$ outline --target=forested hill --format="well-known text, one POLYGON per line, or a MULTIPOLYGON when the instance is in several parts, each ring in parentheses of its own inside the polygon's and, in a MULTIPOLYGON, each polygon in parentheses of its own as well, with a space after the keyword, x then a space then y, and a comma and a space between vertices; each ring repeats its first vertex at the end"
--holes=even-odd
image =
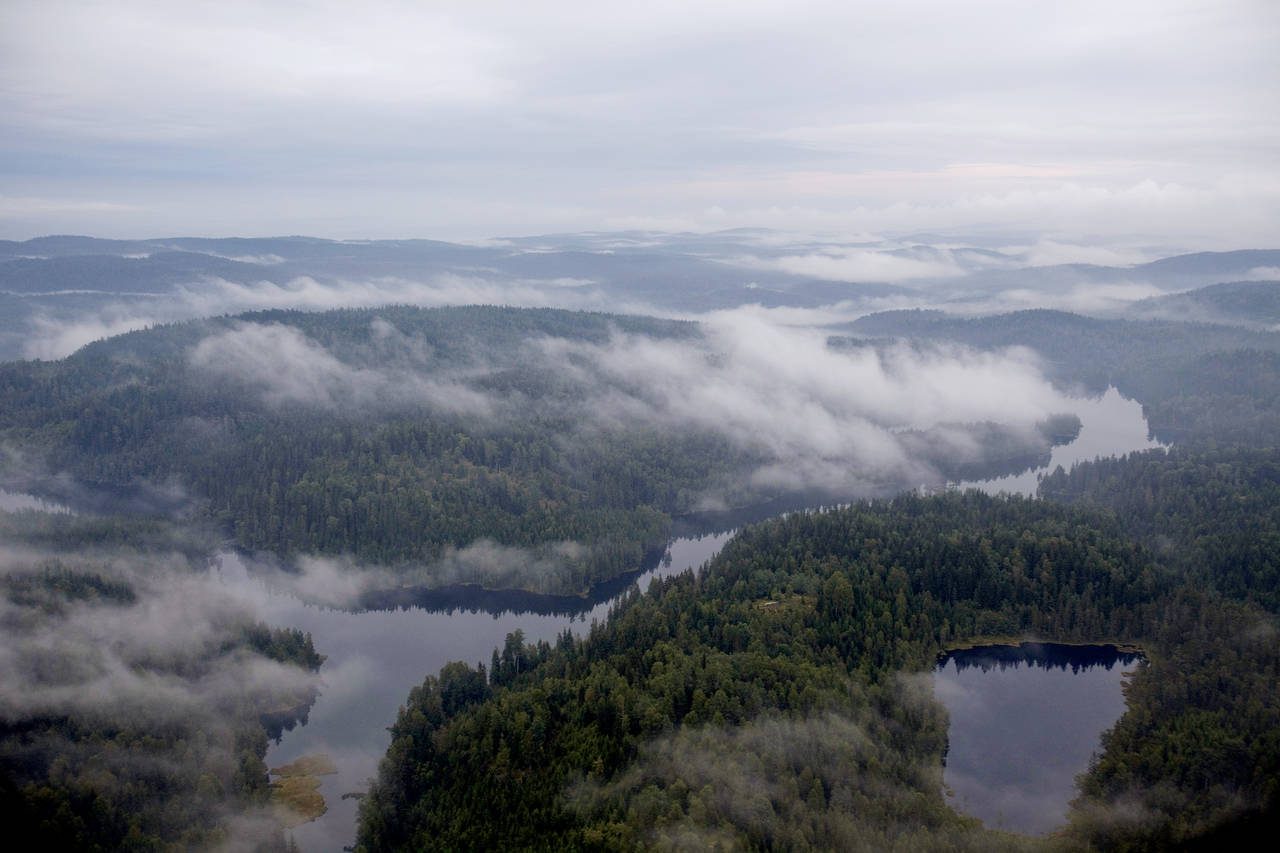
POLYGON ((1206 321, 1232 324, 1273 331, 1280 325, 1280 281, 1245 281, 1221 283, 1180 293, 1146 299, 1133 303, 1127 311, 1135 316, 1191 321, 1206 321))
POLYGON ((1280 614, 1280 448, 1262 449, 1230 448, 1212 451, 1175 449, 1131 454, 1121 458, 1100 459, 1067 472, 1060 468, 1041 480, 1038 494, 1048 500, 1109 508, 1129 532, 1160 554, 1162 560, 1198 586, 1238 599, 1250 599, 1280 614))
POLYGON ((665 543, 670 513, 689 509, 699 490, 742 463, 742 454, 714 435, 644 429, 592 429, 580 407, 589 387, 537 357, 539 343, 603 344, 615 333, 668 341, 701 334, 695 324, 544 309, 410 307, 319 313, 272 311, 153 328, 94 343, 62 361, 0 364, 0 434, 21 459, 8 459, 19 486, 109 493, 140 482, 184 491, 201 509, 229 526, 238 545, 286 553, 325 552, 383 564, 436 559, 447 549, 482 540, 553 551, 555 570, 532 578, 502 564, 450 579, 564 592, 639 566, 645 550, 665 543))
MULTIPOLYGON (((742 384, 751 384, 754 355, 734 360, 696 323, 546 309, 394 307, 313 313, 270 311, 162 326, 93 343, 61 361, 0 364, 0 438, 14 453, 4 460, 9 485, 80 505, 133 503, 171 509, 183 501, 224 524, 239 546, 289 555, 324 554, 429 574, 399 582, 431 585, 458 582, 574 594, 638 566, 668 539, 671 517, 707 507, 730 508, 784 498, 818 480, 817 488, 888 489, 930 481, 1013 473, 1047 461, 1051 443, 1071 440, 1080 426, 1075 416, 1050 417, 1031 430, 987 421, 910 430, 884 420, 856 394, 840 393, 841 429, 878 431, 877 442, 895 445, 904 468, 890 471, 852 440, 811 456, 804 423, 777 428, 791 433, 761 440, 770 418, 757 412, 738 424, 742 384), (718 394, 710 413, 699 410, 701 396, 718 394)), ((795 378, 775 371, 744 405, 754 412, 788 390, 795 378)), ((877 353, 831 352, 871 371, 893 371, 877 353)))
POLYGON ((1273 822, 1280 788, 1280 661, 1270 617, 1252 607, 1206 594, 1127 537, 1116 520, 1105 511, 969 492, 790 515, 746 529, 702 572, 670 579, 622 606, 584 641, 567 634, 554 645, 526 646, 514 635, 486 672, 454 663, 413 691, 396 724, 377 784, 362 804, 358 850, 835 850, 1165 850, 1214 834, 1225 844, 1238 821, 1273 822), (965 641, 1030 635, 1049 640, 1142 642, 1150 658, 1128 688, 1129 707, 1087 776, 1065 833, 1044 841, 986 831, 945 804, 940 777, 946 738, 946 716, 921 678, 940 651, 965 641))
POLYGON ((1213 324, 1151 320, 1097 319, 1060 311, 1034 310, 979 317, 964 317, 939 311, 910 310, 884 312, 863 317, 850 327, 860 335, 901 337, 915 340, 952 341, 983 349, 1023 346, 1039 352, 1045 373, 1066 387, 1079 387, 1097 394, 1113 384, 1121 393, 1142 403, 1152 433, 1163 441, 1187 444, 1270 446, 1280 427, 1280 333, 1213 324))

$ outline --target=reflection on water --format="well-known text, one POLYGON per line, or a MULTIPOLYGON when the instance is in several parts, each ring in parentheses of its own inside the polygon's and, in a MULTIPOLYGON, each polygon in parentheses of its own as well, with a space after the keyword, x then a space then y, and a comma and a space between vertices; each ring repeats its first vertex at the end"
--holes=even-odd
MULTIPOLYGON (((339 773, 321 777, 320 791, 329 809, 323 817, 290 831, 306 853, 337 852, 354 841, 357 799, 341 799, 344 793, 365 791, 388 744, 387 731, 410 690, 451 660, 488 666, 492 651, 503 644, 507 633, 522 629, 527 642, 552 641, 567 628, 581 635, 596 621, 603 621, 619 593, 593 601, 575 615, 483 610, 485 593, 476 589, 477 601, 439 609, 412 606, 353 612, 307 604, 290 595, 271 591, 248 574, 243 563, 232 551, 221 554, 221 576, 261 601, 260 617, 271 624, 294 627, 312 634, 318 651, 328 656, 320 671, 324 686, 304 725, 290 731, 267 753, 268 766, 279 766, 311 753, 326 753, 335 761, 339 773)), ((700 566, 718 551, 732 533, 675 540, 668 549, 670 560, 664 560, 638 580, 643 591, 655 579, 700 566)))
POLYGON ((987 647, 951 652, 939 665, 934 674, 935 693, 950 714, 949 741, 943 781, 955 809, 981 819, 987 827, 1043 836, 1064 822, 1069 801, 1075 796, 1074 780, 1100 746, 1099 735, 1115 723, 1126 708, 1122 688, 1126 673, 1141 657, 1110 646, 1073 646, 1029 643, 1018 646, 987 647))
POLYGON ((1165 446, 1149 438, 1148 426, 1140 404, 1124 397, 1113 386, 1099 397, 1072 399, 1073 411, 1080 417, 1082 425, 1078 437, 1069 444, 1053 447, 1048 466, 1000 478, 955 484, 959 488, 978 488, 991 494, 1003 492, 1034 496, 1041 477, 1053 471, 1060 465, 1067 470, 1077 463, 1101 457, 1118 456, 1132 452, 1165 446))

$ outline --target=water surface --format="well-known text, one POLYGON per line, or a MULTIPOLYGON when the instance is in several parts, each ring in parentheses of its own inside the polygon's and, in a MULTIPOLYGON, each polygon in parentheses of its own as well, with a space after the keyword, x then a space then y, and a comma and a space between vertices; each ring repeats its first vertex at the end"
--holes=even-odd
MULTIPOLYGON (((287 732, 267 753, 268 766, 277 767, 309 753, 326 753, 334 759, 339 773, 321 777, 320 791, 329 809, 323 817, 289 831, 305 852, 339 851, 354 841, 357 801, 342 794, 365 791, 388 745, 388 730, 412 688, 453 660, 488 666, 493 649, 502 646, 508 633, 521 629, 527 642, 553 641, 567 628, 581 635, 596 621, 604 621, 619 592, 600 600, 585 600, 577 613, 490 612, 462 607, 435 610, 417 606, 379 610, 347 611, 305 603, 293 596, 273 590, 249 576, 241 559, 232 551, 221 554, 221 577, 262 601, 258 616, 270 624, 294 627, 312 634, 317 650, 328 656, 321 669, 323 688, 304 725, 287 732)), ((696 568, 716 553, 732 533, 673 540, 664 559, 639 579, 642 591, 656 578, 696 568)), ((476 589, 477 600, 483 604, 487 595, 476 589)))
POLYGON ((950 714, 949 742, 944 771, 944 785, 954 809, 981 819, 988 828, 1042 836, 1064 823, 1068 804, 1075 795, 1075 777, 1087 769, 1091 756, 1100 749, 1100 735, 1120 717, 1126 707, 1122 688, 1128 672, 1139 665, 1139 655, 1119 651, 1115 646, 1075 646, 1025 643, 1020 646, 988 646, 949 653, 934 672, 935 694, 950 714))
POLYGON ((1076 398, 1072 400, 1073 410, 1081 419, 1080 434, 1070 443, 1052 448, 1050 462, 1046 466, 999 478, 957 483, 958 488, 979 488, 992 494, 1003 492, 1035 496, 1040 479, 1060 466, 1069 471, 1073 465, 1101 457, 1118 456, 1133 452, 1166 446, 1149 437, 1148 426, 1140 403, 1123 397, 1114 386, 1097 398, 1076 398))

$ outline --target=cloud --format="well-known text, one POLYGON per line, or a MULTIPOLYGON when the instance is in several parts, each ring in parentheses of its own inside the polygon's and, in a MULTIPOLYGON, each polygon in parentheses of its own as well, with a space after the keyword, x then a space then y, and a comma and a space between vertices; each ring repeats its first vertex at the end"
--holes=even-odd
MULTIPOLYGON (((756 473, 757 485, 843 488, 866 478, 936 478, 903 443, 903 430, 926 430, 949 424, 996 422, 1027 430, 1052 413, 1071 410, 1070 403, 1043 379, 1030 352, 1018 350, 984 354, 960 348, 921 349, 908 347, 832 349, 821 331, 775 325, 756 310, 714 313, 705 318, 703 340, 679 343, 618 334, 605 346, 552 339, 541 341, 542 357, 554 367, 597 389, 588 409, 601 423, 619 425, 640 423, 723 434, 765 463, 756 473)), ((966 450, 957 430, 952 430, 955 451, 966 450)))
POLYGON ((1084 314, 1103 315, 1119 313, 1134 302, 1149 298, 1163 296, 1167 292, 1153 284, 1141 281, 1121 282, 1111 283, 1080 283, 1063 290, 1018 288, 1000 291, 985 297, 955 305, 939 306, 949 310, 970 313, 999 313, 1036 308, 1052 309, 1084 314))
MULTIPOLYGON (((190 350, 186 361, 197 376, 247 387, 263 404, 280 408, 302 405, 335 411, 395 410, 422 406, 497 423, 537 413, 571 417, 582 430, 647 428, 701 432, 729 437, 755 466, 754 489, 849 488, 855 483, 934 482, 940 478, 922 444, 951 453, 957 464, 981 462, 990 449, 993 423, 1021 448, 1044 444, 1033 425, 1052 414, 1071 411, 1073 404, 1045 382, 1030 350, 979 353, 958 347, 858 346, 832 349, 821 326, 855 318, 874 306, 861 302, 813 309, 746 307, 699 316, 703 333, 695 339, 671 340, 615 333, 606 345, 551 337, 531 340, 515 351, 475 352, 442 364, 427 344, 372 316, 369 341, 356 349, 329 350, 294 326, 242 321, 203 339, 190 350), (572 401, 492 394, 483 389, 485 380, 516 365, 545 371, 577 389, 572 401)), ((285 305, 293 298, 312 305, 374 301, 394 295, 427 298, 465 298, 479 288, 540 300, 550 293, 577 299, 585 289, 575 281, 543 285, 488 283, 479 279, 443 277, 432 286, 385 280, 346 287, 297 278, 290 286, 220 284, 185 304, 211 309, 229 299, 285 305)), ((1052 296, 1000 293, 993 305, 1053 304, 1081 309, 1107 307, 1149 292, 1104 285, 1052 296)), ((109 319, 57 326, 50 321, 46 347, 98 335, 109 319)), ((867 254, 903 268, 919 268, 915 258, 867 254)), ((874 307, 895 307, 914 300, 896 297, 877 301, 874 307)), ((712 506, 722 497, 708 492, 712 506)))
POLYGON ((134 212, 138 210, 135 206, 102 200, 87 200, 12 196, 0 194, 0 218, 23 218, 34 216, 61 214, 84 214, 115 215, 134 212))
POLYGON ((219 653, 221 646, 241 639, 243 629, 254 622, 254 603, 232 593, 211 576, 194 570, 184 556, 145 557, 126 551, 113 554, 65 552, 50 556, 36 549, 0 546, 0 577, 9 582, 53 567, 54 572, 81 565, 91 575, 127 586, 134 594, 118 602, 95 599, 59 603, 56 594, 35 619, 28 604, 15 603, 11 596, 0 601, 0 718, 7 722, 43 716, 98 715, 166 720, 215 719, 237 697, 305 694, 314 683, 311 674, 244 651, 219 653))
MULTIPOLYGON (((1224 249, 1271 245, 1273 237, 1265 225, 1280 216, 1280 189, 1267 172, 1241 170, 1213 180, 1159 181, 1149 178, 1132 181, 1048 181, 1029 186, 952 187, 919 189, 911 181, 885 180, 878 189, 845 192, 813 191, 809 187, 827 188, 859 176, 838 172, 800 177, 786 173, 743 179, 735 177, 698 182, 669 191, 697 196, 712 192, 721 198, 726 213, 717 218, 718 227, 768 227, 776 223, 830 233, 853 232, 910 233, 933 229, 964 235, 1019 233, 1048 234, 1056 242, 1126 246, 1140 239, 1164 244, 1172 240, 1193 248, 1224 249)), ((696 230, 707 227, 695 213, 686 225, 696 230)))
POLYGON ((204 338, 188 353, 188 364, 206 375, 242 383, 257 391, 268 404, 280 407, 299 404, 331 409, 361 409, 413 405, 428 405, 450 411, 486 413, 492 402, 483 394, 464 387, 456 376, 429 370, 430 354, 399 348, 398 333, 384 321, 373 320, 374 330, 389 347, 388 357, 379 361, 377 367, 358 367, 340 360, 298 329, 280 324, 238 323, 233 329, 204 338))
POLYGON ((22 354, 24 358, 49 360, 63 358, 91 342, 127 332, 151 327, 157 323, 154 317, 137 313, 133 311, 110 308, 96 315, 81 315, 71 319, 58 318, 45 314, 38 314, 28 319, 29 332, 22 342, 22 354))
MULTIPOLYGON (((609 781, 589 779, 570 784, 564 795, 569 808, 585 818, 620 815, 653 849, 667 851, 706 850, 719 843, 724 850, 748 850, 765 842, 781 848, 802 847, 819 838, 832 849, 984 849, 982 830, 973 822, 947 818, 941 799, 942 764, 928 755, 938 731, 915 731, 917 755, 905 756, 892 733, 902 722, 883 718, 860 701, 854 687, 854 705, 786 716, 766 713, 736 725, 687 725, 642 744, 637 758, 609 781)), ((913 719, 933 722, 939 709, 920 679, 909 676, 889 685, 893 705, 912 708, 913 719)))
POLYGON ((1043 239, 1025 250, 1026 265, 1032 267, 1065 264, 1090 264, 1104 266, 1127 266, 1146 262, 1155 259, 1142 250, 1122 247, 1091 245, 1080 245, 1061 243, 1051 239, 1043 239))
MULTIPOLYGON (((848 489, 858 483, 938 481, 939 473, 928 460, 948 457, 956 464, 982 462, 992 448, 993 424, 1020 448, 1048 447, 1034 426, 1052 414, 1071 411, 1073 404, 1042 377, 1032 352, 1018 349, 987 354, 953 346, 926 348, 907 346, 832 348, 823 330, 782 324, 808 315, 749 308, 706 315, 698 339, 672 340, 615 332, 605 344, 551 337, 533 339, 515 352, 477 353, 466 363, 439 364, 425 343, 404 335, 383 320, 373 319, 375 343, 371 352, 339 357, 292 326, 243 322, 203 340, 190 351, 188 362, 203 375, 244 384, 271 406, 303 405, 364 411, 418 405, 480 418, 480 422, 528 417, 537 412, 572 418, 584 430, 629 430, 637 427, 725 435, 756 465, 750 481, 756 489, 848 489), (515 363, 546 371, 579 390, 569 398, 521 399, 488 395, 477 383, 515 363)), ((463 575, 493 577, 498 564, 485 568, 474 552, 463 575)), ((434 568, 440 576, 454 576, 455 570, 443 564, 434 568)))
POLYGON ((279 825, 266 811, 241 800, 242 772, 254 773, 253 761, 243 764, 246 750, 252 751, 263 714, 291 714, 306 710, 321 682, 313 671, 265 657, 248 640, 258 629, 261 597, 222 582, 205 564, 206 550, 180 551, 202 537, 185 528, 165 526, 162 532, 112 529, 108 547, 77 547, 71 543, 102 536, 97 522, 28 511, 18 515, 1 514, 4 541, 0 541, 0 725, 9 733, 0 746, 18 782, 51 780, 53 787, 103 795, 103 802, 118 808, 124 802, 146 832, 216 832, 222 850, 248 850, 279 836, 279 825), (170 826, 174 808, 190 825, 170 826))
MULTIPOLYGON (((294 8, 247 0, 175 4, 11 1, 0 12, 0 118, 15 198, 103 198, 134 209, 35 210, 3 221, 7 231, 286 233, 487 236, 633 221, 684 223, 699 228, 741 224, 747 210, 785 228, 789 209, 832 206, 851 220, 859 210, 893 212, 897 202, 940 216, 974 199, 1071 182, 1111 193, 1147 181, 1202 189, 1237 174, 1247 209, 1271 193, 1256 179, 1275 174, 1278 126, 1271 106, 1277 77, 1272 54, 1280 19, 1267 0, 1144 0, 1124 5, 1085 0, 1070 9, 1002 0, 974 0, 961 12, 942 0, 892 4, 805 2, 650 4, 641 13, 622 4, 481 2, 420 5, 384 0, 357 16, 344 4, 319 0, 294 8)), ((1201 211, 1193 236, 1223 244, 1239 242, 1227 202, 1201 211)), ((1052 227, 1055 210, 1045 204, 1033 219, 997 209, 981 222, 1002 227, 1052 227)), ((1162 221, 1101 219, 1093 234, 1162 221)))
POLYGON ((131 294, 126 298, 106 296, 86 310, 73 307, 40 307, 26 320, 27 330, 20 347, 24 358, 53 359, 65 357, 86 344, 107 337, 160 324, 212 316, 278 308, 319 311, 340 308, 409 304, 430 307, 450 305, 490 304, 588 309, 604 307, 604 299, 589 280, 569 278, 525 279, 446 272, 422 281, 391 277, 356 280, 319 281, 306 275, 283 281, 234 282, 214 277, 177 286, 164 294, 131 294))
POLYGON ((749 258, 740 259, 736 263, 750 268, 771 269, 820 279, 855 282, 898 282, 916 279, 961 276, 965 271, 951 262, 939 260, 918 260, 875 251, 846 251, 826 254, 789 255, 771 259, 749 258))
POLYGON ((414 588, 434 588, 459 584, 478 584, 490 589, 554 589, 564 576, 590 559, 593 550, 588 545, 566 540, 526 548, 504 545, 484 537, 461 546, 446 546, 438 558, 429 562, 391 567, 363 564, 351 558, 300 554, 290 560, 288 567, 265 555, 248 558, 228 553, 220 554, 221 574, 234 587, 245 589, 252 596, 257 580, 308 603, 338 608, 359 608, 367 605, 367 594, 414 588))

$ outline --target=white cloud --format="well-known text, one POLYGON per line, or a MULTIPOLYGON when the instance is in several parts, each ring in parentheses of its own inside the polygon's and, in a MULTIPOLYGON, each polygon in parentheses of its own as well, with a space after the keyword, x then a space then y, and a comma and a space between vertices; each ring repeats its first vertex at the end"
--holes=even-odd
POLYGON ((1128 282, 1123 281, 1114 283, 1081 283, 1064 290, 1027 289, 1020 288, 1001 291, 985 298, 941 307, 946 310, 959 311, 970 314, 995 313, 1037 308, 1058 310, 1097 315, 1119 312, 1135 301, 1163 295, 1167 292, 1148 282, 1138 281, 1128 282))
MULTIPOLYGON (((1219 223, 1229 204, 1200 207, 1196 235, 1223 246, 1263 208, 1275 214, 1274 193, 1260 182, 1280 165, 1280 124, 1271 108, 1280 74, 1273 57, 1280 14, 1268 0, 1143 0, 1122 5, 1094 0, 1064 6, 990 0, 957 5, 937 0, 891 4, 812 2, 610 4, 489 2, 416 4, 385 0, 360 9, 327 0, 284 5, 248 0, 172 4, 143 0, 126 3, 12 1, 0 10, 0 122, 14 197, 107 199, 135 210, 34 208, 0 222, 9 234, 46 231, 235 233, 407 234, 481 237, 623 221, 715 228, 770 211, 764 224, 787 227, 790 210, 810 208, 882 229, 872 214, 920 213, 932 228, 941 219, 1054 229, 1054 205, 1046 197, 1021 205, 983 201, 1070 184, 1115 195, 1142 183, 1212 190, 1237 175, 1241 215, 1219 223)), ((1095 233, 1164 226, 1122 209, 1100 221, 1095 233)))
MULTIPOLYGON (((903 443, 899 430, 926 430, 950 423, 996 422, 1024 432, 1051 413, 1071 411, 1071 403, 1045 381, 1029 351, 979 353, 962 349, 916 350, 904 347, 881 353, 869 348, 846 351, 830 349, 823 332, 774 324, 763 311, 748 309, 712 314, 705 318, 706 341, 681 344, 619 334, 606 347, 548 338, 542 344, 544 358, 588 382, 595 378, 600 389, 589 410, 606 424, 654 423, 723 434, 746 450, 762 453, 768 461, 755 475, 759 486, 846 488, 864 478, 906 478, 908 482, 935 477, 929 465, 903 443)), ((978 459, 978 449, 961 431, 953 430, 950 445, 960 459, 978 459)), ((945 430, 933 433, 932 442, 947 441, 945 430)))
POLYGON ((103 200, 93 200, 0 195, 0 217, 7 218, 74 214, 81 215, 117 215, 123 213, 135 212, 139 209, 132 205, 103 200))
POLYGON ((1110 246, 1068 244, 1045 238, 1025 250, 1025 261, 1028 266, 1046 266, 1064 264, 1088 264, 1104 266, 1127 266, 1146 262, 1155 259, 1143 250, 1134 248, 1110 246))
MULTIPOLYGON (((702 338, 674 341, 616 332, 606 345, 552 337, 532 340, 518 353, 477 353, 466 363, 436 364, 429 346, 375 319, 373 351, 344 361, 292 326, 243 322, 203 340, 190 351, 189 363, 203 374, 244 384, 272 406, 311 405, 330 409, 425 406, 487 418, 510 418, 512 401, 490 396, 470 383, 515 361, 557 372, 586 396, 570 412, 586 430, 629 428, 643 425, 724 435, 757 461, 756 484, 768 488, 848 488, 862 479, 917 483, 937 479, 930 453, 944 446, 955 462, 980 461, 985 451, 979 436, 958 425, 996 423, 1023 444, 1042 446, 1033 424, 1052 414, 1072 410, 1072 404, 1042 377, 1034 354, 1024 350, 984 353, 953 347, 920 350, 912 347, 832 349, 823 330, 800 325, 820 314, 747 308, 704 315, 702 338)), ((435 575, 493 574, 506 555, 489 566, 479 552, 457 554, 457 567, 436 566, 435 575)), ((534 405, 562 406, 551 399, 534 405)))
MULTIPOLYGON (((123 552, 116 554, 55 554, 61 565, 87 565, 92 573, 129 584, 136 596, 125 602, 68 602, 33 625, 21 615, 22 606, 0 598, 0 686, 0 719, 7 721, 48 714, 89 713, 115 715, 130 713, 173 720, 194 718, 215 720, 225 702, 235 696, 298 695, 315 684, 312 674, 249 653, 222 654, 218 650, 227 643, 241 641, 243 629, 255 621, 256 604, 225 587, 209 574, 195 572, 181 557, 143 557, 123 552)), ((0 575, 27 574, 50 556, 7 545, 0 549, 0 575)))
POLYGON ((60 359, 93 341, 135 330, 149 327, 155 323, 154 318, 129 311, 120 312, 109 311, 99 316, 80 316, 72 320, 57 319, 39 314, 29 320, 30 331, 23 344, 23 356, 29 359, 60 359))
POLYGON ((963 275, 965 271, 952 263, 941 260, 919 260, 897 256, 883 252, 854 250, 841 252, 800 255, 789 255, 771 259, 745 258, 735 261, 746 267, 775 270, 822 279, 855 282, 900 282, 914 279, 947 277, 963 275))
MULTIPOLYGON (((127 300, 114 301, 74 315, 41 313, 31 316, 21 350, 25 358, 60 359, 93 341, 166 322, 276 308, 319 311, 338 308, 409 304, 430 307, 449 305, 494 304, 525 307, 540 306, 586 309, 604 309, 602 297, 591 289, 591 281, 569 278, 540 280, 491 278, 478 274, 443 273, 422 281, 388 277, 353 281, 321 282, 305 275, 280 283, 271 281, 235 282, 213 277, 175 287, 173 291, 158 295, 134 294, 127 300)), ((619 311, 623 306, 616 303, 608 307, 619 311)))
POLYGON ((383 341, 389 343, 389 350, 376 366, 362 367, 344 363, 296 328, 277 324, 238 323, 233 329, 202 339, 188 354, 189 365, 209 375, 240 382, 259 392, 268 404, 282 406, 298 404, 338 409, 415 405, 429 405, 452 411, 484 413, 491 409, 490 399, 459 384, 457 376, 430 371, 430 354, 400 348, 395 331, 384 321, 374 320, 375 332, 384 329, 383 341))

